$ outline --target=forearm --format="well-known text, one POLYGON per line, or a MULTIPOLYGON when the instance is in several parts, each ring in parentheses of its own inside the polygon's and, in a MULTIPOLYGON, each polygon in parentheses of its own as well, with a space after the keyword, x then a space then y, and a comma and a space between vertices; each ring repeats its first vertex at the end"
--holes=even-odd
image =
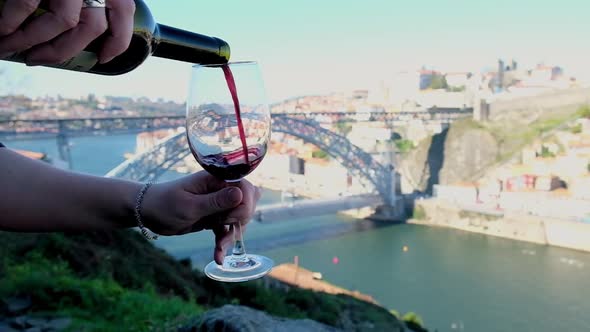
POLYGON ((141 185, 137 183, 115 179, 110 179, 74 173, 61 170, 44 163, 31 160, 21 156, 7 149, 0 149, 0 229, 26 232, 51 231, 90 230, 133 226, 135 198, 141 185))

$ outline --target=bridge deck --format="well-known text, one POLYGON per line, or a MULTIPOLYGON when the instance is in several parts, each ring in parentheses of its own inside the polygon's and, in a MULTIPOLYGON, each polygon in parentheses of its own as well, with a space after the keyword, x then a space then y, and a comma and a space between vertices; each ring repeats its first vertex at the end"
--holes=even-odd
POLYGON ((362 195, 358 196, 353 196, 324 199, 312 199, 295 201, 288 203, 283 203, 261 206, 257 209, 255 214, 254 219, 260 222, 269 223, 290 219, 331 214, 341 211, 366 207, 371 206, 375 207, 383 203, 382 197, 376 195, 362 195))

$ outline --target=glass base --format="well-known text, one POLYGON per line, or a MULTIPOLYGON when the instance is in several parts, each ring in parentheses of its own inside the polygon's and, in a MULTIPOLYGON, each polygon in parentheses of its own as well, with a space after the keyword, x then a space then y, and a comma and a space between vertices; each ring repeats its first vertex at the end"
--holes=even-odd
POLYGON ((234 256, 226 256, 222 265, 218 265, 215 261, 210 262, 204 269, 205 274, 211 279, 224 282, 241 282, 256 279, 262 277, 271 271, 274 265, 274 261, 264 256, 247 254, 242 258, 237 258, 234 256))

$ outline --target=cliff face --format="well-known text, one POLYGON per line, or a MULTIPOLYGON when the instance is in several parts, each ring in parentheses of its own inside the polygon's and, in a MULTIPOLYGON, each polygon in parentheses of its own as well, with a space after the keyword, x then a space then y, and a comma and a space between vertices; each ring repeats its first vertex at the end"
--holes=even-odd
POLYGON ((448 129, 422 142, 402 159, 400 169, 404 178, 418 191, 425 192, 431 194, 434 184, 448 184, 475 180, 485 169, 496 162, 499 152, 499 142, 490 132, 470 122, 455 123, 448 129))
POLYGON ((439 176, 441 184, 450 184, 463 181, 470 181, 477 180, 478 176, 490 166, 496 163, 500 148, 500 144, 490 132, 480 128, 462 128, 458 126, 449 129, 444 146, 442 166, 440 170, 439 176))

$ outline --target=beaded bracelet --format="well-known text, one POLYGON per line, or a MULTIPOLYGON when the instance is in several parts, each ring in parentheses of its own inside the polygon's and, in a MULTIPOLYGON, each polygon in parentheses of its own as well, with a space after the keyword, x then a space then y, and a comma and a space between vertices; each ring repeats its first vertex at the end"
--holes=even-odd
POLYGON ((145 227, 142 221, 141 216, 141 210, 144 196, 148 189, 152 186, 153 182, 147 182, 142 188, 138 194, 136 199, 135 212, 135 217, 139 228, 142 234, 146 239, 151 240, 158 240, 158 235, 152 232, 145 227))

